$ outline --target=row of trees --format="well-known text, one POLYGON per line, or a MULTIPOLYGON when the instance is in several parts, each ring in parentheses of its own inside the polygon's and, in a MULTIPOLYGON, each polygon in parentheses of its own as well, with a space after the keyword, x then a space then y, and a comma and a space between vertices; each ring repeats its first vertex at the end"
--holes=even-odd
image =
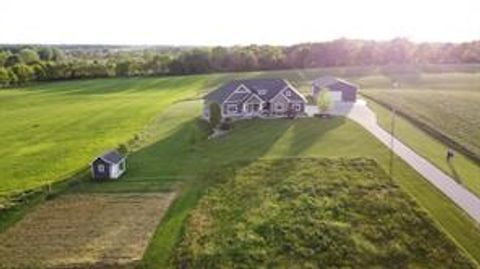
POLYGON ((216 72, 265 70, 298 68, 307 68, 354 65, 418 64, 480 63, 480 41, 459 44, 441 43, 413 43, 405 39, 396 39, 386 42, 341 39, 329 42, 301 44, 292 46, 259 46, 255 45, 245 46, 201 48, 161 47, 132 47, 86 46, 74 47, 44 46, 16 46, 0 47, 0 86, 23 84, 33 80, 54 80, 119 76, 120 77, 154 75, 194 74, 216 72))

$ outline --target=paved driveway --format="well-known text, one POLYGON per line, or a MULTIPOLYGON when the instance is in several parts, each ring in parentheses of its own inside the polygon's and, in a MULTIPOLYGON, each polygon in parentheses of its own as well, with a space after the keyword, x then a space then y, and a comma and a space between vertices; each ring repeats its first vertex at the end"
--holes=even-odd
MULTIPOLYGON (((463 209, 466 213, 480 224, 480 199, 439 169, 398 140, 394 138, 393 143, 393 149, 395 153, 419 173, 427 180, 448 197, 459 207, 463 209)), ((344 115, 360 124, 384 144, 390 148, 392 140, 392 136, 378 125, 374 112, 369 109, 363 101, 352 106, 347 110, 338 113, 344 115)))

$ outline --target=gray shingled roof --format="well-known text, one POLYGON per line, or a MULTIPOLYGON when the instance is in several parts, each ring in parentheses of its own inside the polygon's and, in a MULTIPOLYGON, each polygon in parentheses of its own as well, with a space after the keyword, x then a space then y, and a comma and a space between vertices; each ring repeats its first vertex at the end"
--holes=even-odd
POLYGON ((116 164, 120 162, 124 157, 117 151, 116 150, 112 150, 105 153, 101 156, 99 157, 103 160, 110 163, 116 164))
POLYGON ((247 97, 251 95, 250 93, 235 93, 231 95, 227 98, 228 100, 228 102, 240 102, 244 101, 247 97))
POLYGON ((276 95, 283 89, 288 86, 290 86, 284 79, 274 78, 272 79, 261 79, 239 80, 234 80, 221 86, 221 87, 205 95, 204 99, 217 102, 218 103, 223 103, 226 99, 230 97, 229 101, 230 100, 238 100, 243 101, 246 96, 248 95, 237 93, 231 96, 230 95, 242 84, 250 90, 256 94, 265 101, 268 101, 276 95), (265 90, 265 94, 258 93, 262 90, 265 90))
POLYGON ((331 76, 323 76, 325 77, 321 77, 313 81, 312 84, 314 87, 321 88, 327 88, 334 84, 341 83, 349 85, 354 87, 358 87, 357 86, 353 84, 342 79, 331 76))

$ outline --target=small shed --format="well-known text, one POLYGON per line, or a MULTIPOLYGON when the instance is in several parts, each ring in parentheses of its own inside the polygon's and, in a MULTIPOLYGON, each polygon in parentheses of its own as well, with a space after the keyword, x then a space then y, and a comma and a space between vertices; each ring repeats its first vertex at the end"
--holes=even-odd
POLYGON ((109 151, 98 157, 91 163, 91 167, 92 177, 95 179, 103 180, 104 179, 118 179, 126 170, 126 158, 117 151, 113 150, 109 151))
POLYGON ((339 78, 329 76, 325 76, 317 79, 312 82, 312 97, 317 98, 320 90, 325 88, 329 90, 331 94, 333 101, 338 102, 343 102, 352 103, 356 102, 358 87, 351 83, 339 78))

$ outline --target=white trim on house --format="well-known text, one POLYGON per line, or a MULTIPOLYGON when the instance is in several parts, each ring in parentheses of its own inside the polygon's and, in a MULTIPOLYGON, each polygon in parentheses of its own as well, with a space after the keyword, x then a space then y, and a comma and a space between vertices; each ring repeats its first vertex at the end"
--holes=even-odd
POLYGON ((238 91, 240 89, 242 89, 247 90, 242 92, 251 93, 253 92, 247 87, 243 84, 241 84, 233 91, 227 96, 228 97, 224 99, 226 100, 222 102, 225 103, 227 103, 229 98, 235 93, 243 93, 238 91))
POLYGON ((275 97, 270 100, 270 105, 272 106, 271 110, 276 113, 283 113, 287 111, 288 109, 288 104, 291 103, 289 99, 282 94, 277 94, 275 97))
POLYGON ((114 179, 118 179, 125 171, 126 170, 126 166, 125 159, 121 159, 123 160, 118 163, 118 164, 111 165, 110 168, 110 178, 114 179), (122 166, 123 164, 123 169, 122 169, 121 165, 122 166))
POLYGON ((239 105, 237 104, 233 104, 229 103, 231 104, 224 104, 226 105, 226 109, 228 113, 226 114, 232 114, 240 112, 238 110, 239 105), (232 109, 233 108, 235 109, 232 109))
POLYGON ((296 93, 298 97, 299 97, 306 103, 307 101, 303 94, 302 94, 292 85, 291 84, 288 80, 284 80, 287 85, 287 87, 286 87, 279 92, 283 92, 288 86, 294 93, 296 93))
POLYGON ((239 105, 241 104, 231 103, 225 103, 221 105, 222 118, 225 117, 234 117, 243 115, 243 111, 241 109, 239 112, 239 105), (230 112, 229 107, 233 107, 234 105, 235 109, 236 110, 231 111, 230 112))
POLYGON ((252 100, 255 98, 257 102, 255 103, 260 103, 260 104, 264 102, 259 96, 254 93, 245 101, 244 100, 244 104, 248 103, 252 103, 252 100))
POLYGON ((294 103, 294 110, 297 112, 301 112, 302 110, 302 104, 300 103, 294 103))

